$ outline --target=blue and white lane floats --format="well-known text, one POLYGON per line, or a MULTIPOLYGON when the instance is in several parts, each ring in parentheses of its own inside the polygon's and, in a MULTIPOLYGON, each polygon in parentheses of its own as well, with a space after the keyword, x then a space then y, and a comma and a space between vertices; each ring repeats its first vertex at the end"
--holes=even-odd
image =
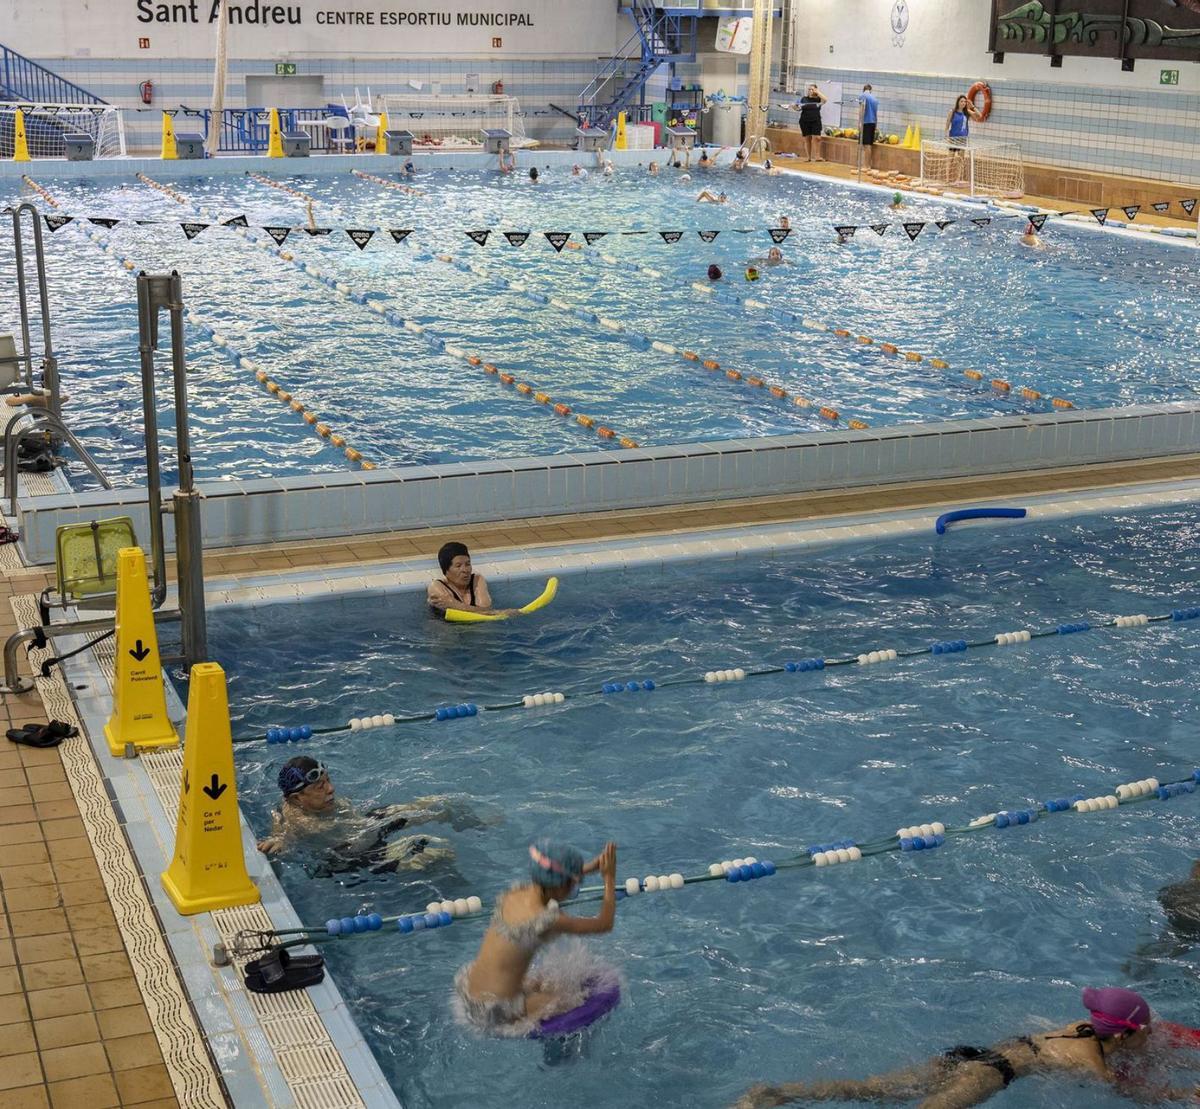
POLYGON ((409 715, 383 713, 351 718, 347 723, 322 728, 308 725, 268 728, 265 733, 238 737, 236 743, 264 742, 275 744, 303 741, 314 737, 425 722, 442 722, 496 712, 552 706, 587 698, 638 695, 681 686, 729 684, 760 677, 817 671, 848 665, 870 666, 927 655, 939 656, 998 646, 1007 647, 1050 637, 1077 634, 1104 628, 1126 629, 1166 622, 1181 622, 1200 619, 1200 606, 1176 609, 1156 617, 1144 614, 1122 615, 1105 620, 1064 622, 1044 631, 1021 629, 999 633, 987 639, 972 641, 962 638, 939 640, 928 645, 907 650, 880 648, 841 658, 810 657, 754 670, 739 668, 705 671, 703 675, 664 680, 645 678, 607 680, 598 687, 575 692, 551 691, 529 694, 498 704, 465 703, 439 706, 430 711, 409 715))
POLYGON ((1028 511, 1024 508, 1000 508, 982 507, 980 508, 964 509, 948 512, 938 517, 935 524, 935 530, 938 535, 944 535, 948 525, 961 521, 991 518, 1024 519, 1028 511))
MULTIPOLYGON (((1200 768, 1184 779, 1163 783, 1153 776, 1115 786, 1110 792, 1089 798, 1081 792, 1073 796, 1029 803, 1022 808, 996 811, 975 818, 956 828, 938 820, 899 828, 893 834, 862 843, 849 838, 810 846, 780 863, 748 857, 711 863, 705 872, 687 876, 680 872, 629 878, 617 885, 618 900, 651 893, 673 892, 698 883, 721 881, 731 885, 743 884, 791 869, 826 869, 893 852, 907 854, 925 852, 944 846, 950 838, 991 828, 998 831, 1026 825, 1052 815, 1092 815, 1116 810, 1130 805, 1153 800, 1164 802, 1197 791, 1200 775, 1200 768)), ((490 909, 479 896, 428 903, 424 912, 386 916, 376 913, 331 918, 322 925, 252 934, 254 938, 280 938, 288 947, 339 939, 393 928, 405 935, 446 927, 460 919, 486 920, 490 909)), ((601 887, 581 889, 577 901, 596 901, 604 895, 601 887)))

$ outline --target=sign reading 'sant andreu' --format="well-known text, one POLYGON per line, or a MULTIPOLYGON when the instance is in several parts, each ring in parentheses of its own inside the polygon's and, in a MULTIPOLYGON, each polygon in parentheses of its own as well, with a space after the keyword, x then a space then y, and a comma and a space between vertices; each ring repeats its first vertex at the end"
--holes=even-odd
MULTIPOLYGON (((487 56, 504 55, 596 57, 597 43, 616 42, 618 5, 592 0, 226 0, 230 28, 229 51, 236 58, 262 58, 306 51, 320 57, 487 56)), ((213 47, 209 28, 219 19, 219 0, 108 0, 103 4, 82 5, 76 0, 8 0, 14 11, 5 36, 14 48, 36 57, 86 55, 117 58, 135 55, 139 38, 151 35, 156 54, 163 57, 208 57, 213 47)))
POLYGON ((1200 0, 1058 0, 995 0, 990 50, 1029 54, 1200 61, 1200 0))

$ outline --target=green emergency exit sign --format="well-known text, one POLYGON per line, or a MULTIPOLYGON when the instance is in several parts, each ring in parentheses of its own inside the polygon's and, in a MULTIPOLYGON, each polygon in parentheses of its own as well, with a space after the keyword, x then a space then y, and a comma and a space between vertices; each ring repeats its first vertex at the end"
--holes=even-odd
POLYGON ((1160 72, 1160 85, 1179 85, 1179 70, 1175 69, 1162 69, 1160 72))
POLYGON ((275 65, 275 74, 278 76, 293 76, 297 74, 297 64, 290 62, 277 62, 275 65))

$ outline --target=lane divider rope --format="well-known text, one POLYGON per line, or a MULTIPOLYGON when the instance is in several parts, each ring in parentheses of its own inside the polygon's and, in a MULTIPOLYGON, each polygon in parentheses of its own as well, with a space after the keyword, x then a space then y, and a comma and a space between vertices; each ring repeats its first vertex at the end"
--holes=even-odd
POLYGON ((659 681, 651 679, 612 680, 597 688, 575 692, 555 691, 525 694, 515 699, 495 704, 464 703, 439 706, 431 711, 407 715, 388 713, 351 718, 347 723, 323 728, 310 725, 268 728, 265 732, 236 738, 235 743, 265 742, 272 745, 306 741, 314 737, 431 721, 442 722, 486 713, 559 705, 572 700, 655 691, 674 687, 736 683, 752 678, 819 671, 847 665, 871 666, 927 655, 936 656, 960 653, 975 649, 1012 646, 1054 636, 1064 636, 1106 628, 1144 627, 1165 622, 1177 623, 1200 619, 1200 605, 1155 616, 1142 614, 1119 616, 1106 620, 1065 622, 1044 631, 1020 629, 973 641, 962 638, 935 641, 929 645, 905 650, 883 647, 844 657, 811 657, 753 670, 738 668, 705 671, 702 675, 659 681))
MULTIPOLYGON (((925 821, 862 842, 846 838, 811 845, 782 861, 760 860, 752 856, 715 861, 702 872, 686 875, 680 872, 627 878, 615 891, 618 901, 654 892, 670 892, 710 882, 740 885, 789 870, 822 870, 892 853, 911 854, 927 852, 944 846, 948 840, 989 829, 996 832, 1068 813, 1077 816, 1113 811, 1154 800, 1161 802, 1196 793, 1200 769, 1195 769, 1186 778, 1162 783, 1156 776, 1118 785, 1099 797, 1087 798, 1083 792, 982 815, 955 827, 941 820, 925 821)), ((498 897, 488 906, 478 894, 463 898, 428 902, 424 912, 387 915, 375 912, 330 919, 323 924, 239 935, 238 941, 261 944, 265 940, 285 940, 284 947, 326 942, 382 931, 386 925, 406 935, 445 927, 459 920, 487 921, 498 897)), ((604 896, 602 887, 581 888, 574 902, 595 902, 604 896)))
POLYGON ((360 178, 390 189, 403 192, 412 195, 424 195, 424 190, 416 188, 393 181, 356 169, 351 169, 351 174, 360 178))
MULTIPOLYGON (((573 416, 575 425, 594 432, 602 439, 615 442, 625 449, 637 448, 640 444, 630 437, 619 433, 596 418, 575 412, 570 405, 560 401, 556 402, 548 392, 525 381, 517 381, 515 375, 503 371, 494 363, 487 361, 456 343, 440 337, 428 326, 402 316, 377 299, 373 299, 331 276, 270 240, 259 239, 251 235, 248 228, 234 225, 232 229, 239 233, 249 243, 290 263, 303 274, 333 290, 338 295, 368 309, 396 328, 421 337, 437 352, 463 359, 471 366, 480 368, 504 386, 513 388, 518 394, 527 396, 551 414, 564 419, 573 416)), ((188 199, 139 173, 139 180, 153 188, 161 188, 178 201, 207 218, 212 215, 188 199)))

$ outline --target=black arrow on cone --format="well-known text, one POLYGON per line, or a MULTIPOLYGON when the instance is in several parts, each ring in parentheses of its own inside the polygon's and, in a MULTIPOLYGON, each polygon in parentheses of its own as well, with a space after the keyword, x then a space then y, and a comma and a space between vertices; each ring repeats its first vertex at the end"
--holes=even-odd
POLYGON ((218 799, 228 787, 224 784, 220 783, 218 775, 215 772, 211 777, 211 784, 207 786, 203 787, 203 792, 214 800, 218 799))
POLYGON ((138 639, 135 644, 135 648, 127 652, 138 661, 142 661, 151 653, 151 649, 143 646, 142 640, 138 639))
POLYGON ((183 785, 185 795, 190 792, 190 777, 187 771, 185 770, 183 785))

